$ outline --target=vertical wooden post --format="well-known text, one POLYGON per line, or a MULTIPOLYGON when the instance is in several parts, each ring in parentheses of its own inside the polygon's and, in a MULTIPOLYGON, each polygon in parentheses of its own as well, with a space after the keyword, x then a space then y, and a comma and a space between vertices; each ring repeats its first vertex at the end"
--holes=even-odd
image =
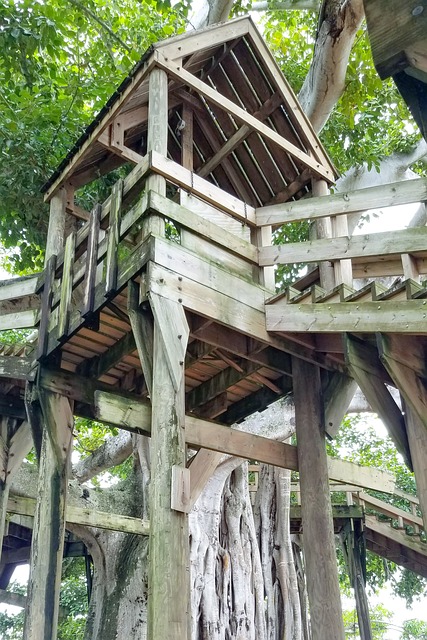
POLYGON ((404 408, 407 433, 417 488, 417 494, 420 502, 420 506, 425 526, 427 526, 427 429, 411 406, 406 402, 404 408))
POLYGON ((65 188, 61 187, 58 192, 54 195, 50 201, 50 213, 46 247, 45 258, 45 264, 52 255, 58 255, 64 244, 66 217, 66 204, 67 196, 65 188))
POLYGON ((354 591, 360 636, 361 640, 372 640, 372 631, 370 622, 369 605, 366 593, 366 577, 365 556, 366 550, 363 537, 362 525, 352 520, 347 529, 342 536, 342 541, 343 551, 350 579, 351 585, 354 591))
POLYGON ((148 637, 152 640, 185 640, 188 636, 189 597, 189 549, 187 515, 171 509, 171 490, 172 468, 176 466, 185 468, 184 397, 184 358, 189 332, 182 306, 165 298, 150 294, 155 321, 154 330, 152 408, 151 451, 150 518, 149 567, 149 588, 148 637))
POLYGON ((325 444, 324 411, 319 368, 294 356, 292 362, 299 472, 300 476, 302 517, 305 562, 312 631, 312 640, 344 640, 344 633, 334 539, 334 532, 325 444))
MULTIPOLYGON (((168 130, 168 80, 166 72, 158 68, 154 68, 150 73, 149 82, 148 134, 147 141, 147 153, 153 150, 167 157, 168 130)), ((148 219, 144 220, 143 233, 145 237, 151 233, 159 235, 164 235, 165 229, 164 219, 159 216, 150 215, 148 219)), ((162 177, 158 175, 152 175, 147 179, 146 186, 147 191, 152 190, 157 192, 164 196, 166 195, 166 180, 162 177)))
POLYGON ((0 421, 0 556, 5 528, 6 515, 7 511, 7 504, 11 482, 26 455, 28 454, 32 446, 32 441, 30 428, 27 422, 20 424, 16 419, 8 417, 2 417, 0 421))
MULTIPOLYGON (((333 289, 336 283, 334 267, 332 262, 323 262, 319 264, 320 282, 321 286, 327 291, 333 289)), ((316 238, 328 238, 332 237, 332 229, 331 218, 327 217, 317 221, 315 224, 316 238)), ((313 197, 328 195, 329 191, 326 181, 318 179, 312 179, 312 193, 313 197)))
POLYGON ((38 497, 34 523, 30 562, 30 574, 24 633, 24 640, 55 640, 57 633, 57 626, 59 606, 59 596, 65 528, 65 514, 68 472, 71 452, 73 417, 68 399, 57 394, 39 389, 39 402, 44 425, 39 466, 38 497))

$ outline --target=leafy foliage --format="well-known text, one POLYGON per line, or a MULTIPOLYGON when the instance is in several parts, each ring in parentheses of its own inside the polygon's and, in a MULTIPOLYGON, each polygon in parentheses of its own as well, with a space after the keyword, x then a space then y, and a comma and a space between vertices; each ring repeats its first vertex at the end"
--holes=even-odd
POLYGON ((188 9, 186 0, 171 6, 169 1, 140 0, 86 0, 48 0, 42 3, 29 0, 0 0, 0 110, 0 239, 4 246, 13 250, 6 262, 18 272, 38 269, 42 265, 43 251, 49 215, 40 192, 41 187, 97 111, 101 108, 123 78, 152 42, 170 36, 184 28, 188 9))

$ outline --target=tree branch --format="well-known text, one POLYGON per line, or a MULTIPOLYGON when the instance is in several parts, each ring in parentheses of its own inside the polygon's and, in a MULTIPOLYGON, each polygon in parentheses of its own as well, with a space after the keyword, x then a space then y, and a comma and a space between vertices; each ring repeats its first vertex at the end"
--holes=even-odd
POLYGON ((270 1, 266 0, 258 0, 253 3, 251 7, 251 11, 260 11, 273 10, 278 11, 301 10, 306 10, 316 12, 319 8, 319 0, 284 0, 275 2, 274 0, 270 1))
POLYGON ((121 40, 119 36, 100 18, 91 10, 83 4, 77 0, 68 0, 68 2, 77 8, 81 11, 85 13, 91 18, 107 32, 110 36, 115 41, 128 52, 129 52, 133 49, 121 40))
POLYGON ((324 0, 319 15, 319 25, 314 52, 313 61, 300 93, 299 98, 302 107, 317 132, 321 130, 345 88, 345 79, 349 56, 357 33, 361 25, 364 15, 363 0, 324 0))
POLYGON ((132 443, 131 434, 125 431, 120 431, 117 436, 109 438, 95 451, 89 456, 73 466, 73 474, 79 483, 83 483, 102 472, 125 461, 132 454, 132 443))

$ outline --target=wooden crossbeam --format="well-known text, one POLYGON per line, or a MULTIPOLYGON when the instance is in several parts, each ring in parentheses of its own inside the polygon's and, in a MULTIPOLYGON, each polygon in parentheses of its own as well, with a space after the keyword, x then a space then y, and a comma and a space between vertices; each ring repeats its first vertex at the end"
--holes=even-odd
POLYGON ((277 225, 304 220, 313 220, 325 217, 353 213, 369 209, 421 202, 427 200, 427 178, 417 178, 419 179, 405 181, 366 188, 351 192, 341 193, 301 200, 294 202, 256 208, 256 223, 261 226, 277 225))
MULTIPOLYGON (((141 519, 98 510, 91 506, 87 508, 79 507, 67 504, 66 508, 65 517, 66 523, 99 528, 114 531, 139 535, 149 535, 149 523, 141 519)), ((36 506, 36 499, 19 496, 10 496, 7 505, 7 511, 10 513, 34 517, 36 506)))
POLYGON ((325 261, 383 256, 393 256, 408 253, 414 254, 427 252, 427 227, 418 227, 399 230, 399 233, 393 232, 386 232, 345 237, 327 238, 308 242, 294 243, 264 247, 260 249, 259 262, 261 266, 295 263, 301 262, 314 263, 325 261))
POLYGON ((347 332, 370 333, 381 332, 417 334, 423 335, 427 333, 427 325, 425 316, 427 311, 427 304, 425 300, 409 300, 405 301, 366 302, 359 305, 355 303, 326 303, 291 305, 280 303, 266 307, 266 326, 268 332, 279 332, 338 333, 347 332))

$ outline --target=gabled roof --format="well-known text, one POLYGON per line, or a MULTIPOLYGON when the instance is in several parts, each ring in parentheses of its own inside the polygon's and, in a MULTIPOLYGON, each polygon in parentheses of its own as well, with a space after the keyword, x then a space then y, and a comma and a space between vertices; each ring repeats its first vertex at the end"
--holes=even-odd
POLYGON ((130 160, 136 161, 146 153, 146 138, 148 111, 148 76, 154 67, 159 66, 168 72, 169 137, 168 155, 181 164, 182 155, 181 132, 184 108, 193 114, 193 170, 254 207, 301 197, 309 190, 311 177, 321 177, 332 183, 337 174, 292 91, 251 19, 244 17, 205 29, 180 35, 158 43, 151 47, 110 99, 44 187, 47 200, 65 181, 78 187, 130 160), (127 148, 124 154, 110 144, 117 130, 122 131, 122 143, 127 148))

